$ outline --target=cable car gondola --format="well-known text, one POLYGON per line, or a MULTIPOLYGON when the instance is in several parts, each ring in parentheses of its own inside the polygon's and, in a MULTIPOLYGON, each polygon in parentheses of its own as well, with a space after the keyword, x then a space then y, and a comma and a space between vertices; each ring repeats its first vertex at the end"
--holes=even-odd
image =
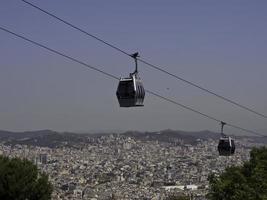
POLYGON ((235 152, 235 146, 234 139, 228 136, 223 133, 223 128, 226 123, 225 122, 221 122, 221 137, 219 141, 218 147, 218 151, 220 156, 230 156, 234 154, 235 152))
POLYGON ((137 61, 138 53, 136 53, 131 56, 134 58, 135 62, 135 69, 134 73, 130 73, 129 77, 124 78, 120 78, 116 94, 117 96, 120 107, 132 107, 143 106, 144 99, 145 95, 145 90, 143 86, 142 82, 138 74, 137 61))

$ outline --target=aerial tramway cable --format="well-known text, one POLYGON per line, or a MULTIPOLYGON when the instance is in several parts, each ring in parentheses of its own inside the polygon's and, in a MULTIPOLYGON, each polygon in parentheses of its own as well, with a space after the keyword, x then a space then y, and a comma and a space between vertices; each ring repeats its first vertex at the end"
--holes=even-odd
MULTIPOLYGON (((263 118, 267 119, 267 115, 261 113, 253 109, 243 105, 222 95, 216 93, 193 82, 179 76, 164 69, 161 66, 152 64, 144 59, 138 58, 139 61, 148 66, 152 68, 168 75, 174 78, 201 90, 225 101, 245 110, 255 114, 263 118)), ((131 57, 131 54, 130 54, 118 47, 104 40, 97 36, 86 31, 63 19, 50 12, 47 11, 25 0, 20 0, 27 4, 50 16, 73 28, 85 34, 90 37, 95 39, 104 44, 126 55, 131 57)))
MULTIPOLYGON (((32 40, 26 37, 9 30, 9 29, 0 26, 0 30, 1 30, 12 35, 17 37, 42 48, 68 59, 79 64, 98 72, 103 74, 111 78, 117 80, 121 80, 116 76, 114 75, 92 66, 88 64, 70 56, 53 49, 42 44, 32 40)), ((169 98, 163 96, 157 93, 150 90, 145 90, 146 92, 163 100, 183 108, 191 111, 211 120, 218 122, 222 121, 211 116, 194 109, 190 107, 177 102, 169 98)), ((230 123, 225 124, 233 128, 238 129, 251 134, 261 136, 267 136, 254 131, 240 127, 230 123)))

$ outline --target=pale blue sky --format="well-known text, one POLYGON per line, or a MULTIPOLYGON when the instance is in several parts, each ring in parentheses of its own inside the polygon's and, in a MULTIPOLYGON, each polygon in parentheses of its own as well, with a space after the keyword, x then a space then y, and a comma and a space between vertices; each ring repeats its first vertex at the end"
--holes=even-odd
MULTIPOLYGON (((211 1, 181 1, 161 0, 133 1, 49 0, 28 0, 39 6, 52 12, 78 26, 120 47, 130 53, 138 50, 143 58, 154 64, 161 65, 167 70, 261 112, 267 115, 267 86, 266 82, 267 68, 267 1, 211 1)), ((0 31, 0 129, 17 130, 51 129, 62 131, 115 130, 159 130, 168 128, 186 130, 219 130, 219 125, 198 115, 179 108, 169 103, 147 95, 144 108, 119 108, 115 94, 117 82, 106 78, 102 74, 92 71, 0 31)), ((134 64, 131 59, 43 14, 19 0, 0 0, 0 25, 44 44, 118 76, 127 76, 133 69, 134 64)), ((242 127, 257 130, 266 130, 266 120, 242 110, 167 76, 140 64, 140 75, 147 89, 153 90, 215 117, 242 127)), ((228 129, 232 134, 236 131, 228 129)))

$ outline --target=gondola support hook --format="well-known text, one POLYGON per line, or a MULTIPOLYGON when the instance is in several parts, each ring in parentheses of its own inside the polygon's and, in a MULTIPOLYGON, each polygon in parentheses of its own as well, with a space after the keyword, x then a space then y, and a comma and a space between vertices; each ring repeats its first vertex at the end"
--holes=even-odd
POLYGON ((223 129, 226 124, 225 122, 221 121, 221 134, 224 138, 226 136, 223 131, 223 129))
POLYGON ((134 58, 135 64, 135 69, 134 73, 131 74, 137 74, 138 73, 138 69, 137 58, 140 57, 138 52, 137 52, 133 54, 131 54, 132 59, 133 58, 134 58))

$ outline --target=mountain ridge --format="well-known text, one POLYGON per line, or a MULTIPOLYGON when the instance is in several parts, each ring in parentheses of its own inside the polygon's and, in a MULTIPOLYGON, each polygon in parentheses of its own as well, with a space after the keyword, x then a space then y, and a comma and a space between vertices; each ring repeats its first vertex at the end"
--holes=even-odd
MULTIPOLYGON (((127 131, 123 133, 85 133, 63 132, 59 132, 47 129, 42 130, 32 131, 15 132, 0 130, 0 141, 9 144, 13 145, 18 144, 40 146, 54 147, 59 146, 66 145, 77 146, 77 144, 88 143, 95 140, 95 138, 99 138, 103 136, 115 135, 125 137, 130 137, 138 140, 147 141, 155 141, 173 143, 181 140, 185 143, 192 144, 196 144, 200 140, 207 140, 211 139, 216 140, 220 138, 220 133, 213 132, 208 130, 196 131, 192 132, 188 131, 174 130, 168 129, 160 131, 149 132, 131 131, 127 131)), ((267 143, 267 137, 260 137, 239 136, 235 136, 236 139, 241 138, 250 138, 254 140, 262 141, 267 143)))

